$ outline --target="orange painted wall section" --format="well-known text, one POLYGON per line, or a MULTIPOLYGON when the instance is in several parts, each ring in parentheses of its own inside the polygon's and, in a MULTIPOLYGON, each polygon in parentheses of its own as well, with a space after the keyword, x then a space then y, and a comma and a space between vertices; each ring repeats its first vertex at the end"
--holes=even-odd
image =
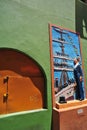
POLYGON ((7 50, 3 49, 4 50, 0 50, 0 73, 1 71, 0 75, 2 76, 6 76, 6 74, 10 76, 18 75, 25 76, 29 76, 27 77, 31 76, 30 77, 34 76, 38 77, 36 76, 43 76, 43 75, 40 69, 34 60, 33 60, 29 57, 25 55, 22 53, 15 51, 11 50, 7 50))
POLYGON ((80 102, 82 101, 72 101, 71 103, 67 103, 67 105, 65 102, 65 106, 64 108, 64 104, 59 104, 61 105, 61 109, 59 106, 59 109, 55 108, 53 110, 53 130, 87 130, 87 100, 83 100, 85 101, 80 102), (75 106, 71 104, 73 104, 74 102, 75 106))
POLYGON ((0 77, 0 114, 4 112, 6 112, 6 104, 3 103, 3 96, 6 92, 7 91, 6 88, 5 84, 3 84, 3 79, 4 78, 0 77))
POLYGON ((40 109, 45 107, 45 102, 44 104, 45 96, 45 82, 44 75, 40 68, 34 60, 33 60, 29 57, 23 54, 13 50, 0 50, 0 107, 0 114, 4 114, 9 113, 22 111, 29 110, 40 109))

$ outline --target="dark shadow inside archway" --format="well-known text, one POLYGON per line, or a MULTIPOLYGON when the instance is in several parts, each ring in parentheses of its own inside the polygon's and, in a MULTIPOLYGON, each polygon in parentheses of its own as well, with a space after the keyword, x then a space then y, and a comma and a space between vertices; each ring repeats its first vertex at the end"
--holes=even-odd
POLYGON ((83 0, 74 0, 76 1, 75 6, 75 18, 76 28, 76 32, 80 33, 81 38, 83 38, 87 40, 87 5, 86 0, 81 1, 83 0))
POLYGON ((37 62, 27 55, 19 51, 12 49, 0 49, 0 89, 1 87, 0 96, 0 113, 3 114, 22 111, 40 109, 42 109, 47 107, 46 98, 46 77, 44 72, 40 66, 37 62))

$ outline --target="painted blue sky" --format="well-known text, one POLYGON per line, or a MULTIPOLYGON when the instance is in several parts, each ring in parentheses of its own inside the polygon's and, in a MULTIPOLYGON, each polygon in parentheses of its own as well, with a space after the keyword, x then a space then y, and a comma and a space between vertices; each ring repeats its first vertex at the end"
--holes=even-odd
MULTIPOLYGON (((74 58, 78 56, 76 55, 80 56, 80 45, 79 41, 78 34, 65 30, 62 30, 63 32, 62 36, 66 43, 67 42, 69 43, 64 44, 65 48, 64 51, 65 49, 65 54, 67 54, 71 57, 74 58)), ((61 38, 60 33, 58 31, 57 32, 53 26, 52 31, 52 39, 56 39, 61 38)), ((53 52, 54 54, 56 50, 57 51, 61 52, 60 43, 54 42, 53 43, 53 52)), ((60 30, 59 27, 58 30, 60 30)))
MULTIPOLYGON (((69 57, 69 58, 73 59, 78 56, 81 57, 80 48, 79 38, 78 34, 67 30, 63 30, 62 28, 62 37, 61 34, 61 28, 56 27, 52 27, 52 44, 53 54, 54 56, 58 54, 55 52, 57 52, 61 53, 62 51, 61 47, 59 46, 61 46, 61 42, 57 41, 56 43, 55 39, 58 40, 62 39, 61 38, 61 37, 65 40, 63 41, 67 43, 63 44, 64 46, 64 54, 68 55, 69 57)), ((59 80, 61 76, 61 71, 54 71, 54 78, 57 78, 57 76, 59 80)), ((70 79, 74 78, 73 73, 74 72, 67 71, 68 75, 70 79)), ((73 60, 69 60, 69 62, 68 60, 66 61, 68 64, 69 65, 73 67, 74 66, 73 64, 73 60)), ((54 58, 54 61, 60 63, 62 62, 62 59, 56 58, 54 58)))

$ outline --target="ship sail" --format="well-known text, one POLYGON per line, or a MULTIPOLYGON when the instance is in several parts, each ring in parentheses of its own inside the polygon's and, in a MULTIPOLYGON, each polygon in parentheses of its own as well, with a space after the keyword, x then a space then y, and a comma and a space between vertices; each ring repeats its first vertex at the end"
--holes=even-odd
POLYGON ((57 51, 59 50, 55 51, 55 54, 53 54, 54 62, 54 72, 57 72, 57 70, 60 74, 60 78, 59 82, 57 81, 55 79, 55 85, 56 83, 57 82, 57 87, 55 87, 56 92, 55 95, 57 101, 60 95, 61 96, 65 96, 65 97, 67 100, 71 98, 72 96, 73 98, 74 88, 76 85, 73 79, 69 79, 68 71, 69 72, 73 72, 73 67, 70 63, 69 65, 70 61, 73 61, 73 58, 69 57, 69 55, 67 54, 65 54, 65 44, 72 44, 64 40, 66 39, 63 38, 63 34, 68 34, 61 29, 59 29, 55 28, 55 29, 60 35, 61 36, 57 38, 53 38, 52 41, 58 43, 56 44, 60 44, 59 45, 61 52, 57 51))

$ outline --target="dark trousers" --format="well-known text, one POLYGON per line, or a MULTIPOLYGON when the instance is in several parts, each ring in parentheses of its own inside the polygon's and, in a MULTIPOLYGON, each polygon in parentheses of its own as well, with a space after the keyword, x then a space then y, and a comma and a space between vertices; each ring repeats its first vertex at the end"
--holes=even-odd
POLYGON ((84 90, 82 84, 82 82, 78 81, 77 80, 76 93, 76 99, 84 99, 84 90))

